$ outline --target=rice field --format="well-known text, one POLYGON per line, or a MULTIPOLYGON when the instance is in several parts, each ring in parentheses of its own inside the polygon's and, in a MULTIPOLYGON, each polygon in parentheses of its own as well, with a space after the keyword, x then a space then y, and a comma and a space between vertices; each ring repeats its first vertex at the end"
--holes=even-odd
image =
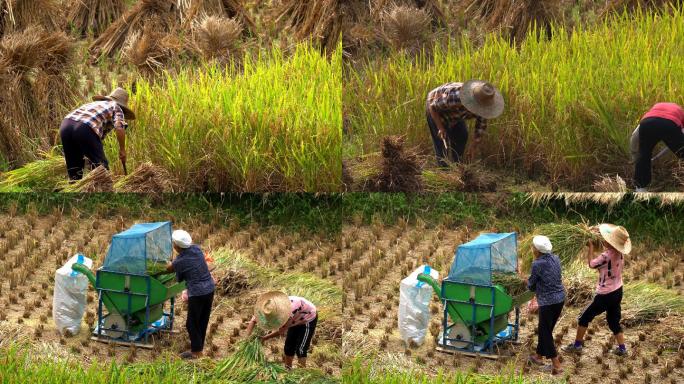
MULTIPOLYGON (((345 68, 344 104, 347 112, 348 134, 345 138, 345 160, 354 161, 379 151, 382 137, 389 135, 404 135, 408 147, 414 147, 431 159, 433 151, 425 116, 425 97, 430 90, 443 83, 478 78, 490 81, 502 91, 506 104, 505 114, 489 123, 488 132, 479 147, 465 150, 489 167, 518 173, 564 190, 591 191, 593 182, 602 174, 618 174, 631 185, 632 170, 628 144, 629 138, 641 115, 656 102, 666 100, 681 104, 682 62, 678 59, 684 35, 684 12, 680 9, 662 13, 642 12, 614 15, 587 25, 575 25, 571 32, 565 25, 553 25, 551 39, 530 30, 525 40, 514 46, 504 37, 488 33, 481 43, 472 41, 466 33, 457 38, 432 40, 423 51, 413 54, 393 50, 391 54, 378 52, 358 57, 345 68)), ((653 163, 672 184, 672 155, 653 163)))

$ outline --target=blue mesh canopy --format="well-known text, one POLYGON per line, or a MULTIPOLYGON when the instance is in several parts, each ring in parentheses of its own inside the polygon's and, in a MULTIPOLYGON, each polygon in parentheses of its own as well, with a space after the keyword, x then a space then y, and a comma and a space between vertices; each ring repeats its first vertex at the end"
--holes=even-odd
POLYGON ((104 270, 127 273, 145 274, 148 268, 158 263, 163 265, 170 260, 172 253, 171 222, 137 223, 127 230, 113 236, 103 267, 104 270))
POLYGON ((458 247, 447 280, 486 285, 491 285, 491 276, 493 272, 511 272, 515 273, 517 269, 517 242, 516 233, 486 233, 480 235, 475 239, 458 247))

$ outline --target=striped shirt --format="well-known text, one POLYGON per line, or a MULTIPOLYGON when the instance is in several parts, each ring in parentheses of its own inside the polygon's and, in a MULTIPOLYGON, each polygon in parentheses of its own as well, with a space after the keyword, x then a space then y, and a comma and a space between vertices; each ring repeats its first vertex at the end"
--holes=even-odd
POLYGON ((561 269, 561 265, 559 257, 553 254, 548 253, 541 255, 533 261, 530 276, 528 280, 528 289, 535 292, 535 295, 540 306, 557 304, 565 300, 565 289, 562 282, 561 269))
POLYGON ((600 255, 589 262, 589 267, 599 270, 599 280, 597 284, 596 293, 599 294, 608 294, 620 288, 623 284, 622 280, 623 260, 623 255, 617 251, 612 249, 608 249, 600 255))
POLYGON ((104 139, 109 132, 113 129, 127 129, 127 124, 124 119, 124 113, 121 107, 115 101, 96 101, 83 105, 65 117, 71 120, 87 124, 101 139, 104 139))
POLYGON ((462 104, 460 97, 460 93, 463 83, 457 82, 452 82, 439 86, 428 93, 427 102, 427 106, 433 108, 439 115, 443 119, 446 127, 460 119, 464 120, 471 119, 476 119, 475 133, 478 138, 483 133, 486 128, 486 119, 472 113, 462 104))

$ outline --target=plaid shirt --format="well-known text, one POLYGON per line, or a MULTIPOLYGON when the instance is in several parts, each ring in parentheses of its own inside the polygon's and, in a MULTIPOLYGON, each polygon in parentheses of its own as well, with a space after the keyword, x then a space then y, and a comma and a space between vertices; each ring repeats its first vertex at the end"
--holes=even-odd
POLYGON ((120 106, 115 101, 96 101, 83 105, 65 117, 78 122, 84 123, 91 127, 100 138, 104 139, 109 132, 113 129, 127 129, 127 124, 124 119, 124 113, 120 106))
POLYGON ((433 108, 440 116, 444 121, 446 128, 452 123, 460 119, 476 119, 475 133, 478 137, 486 130, 486 119, 474 114, 466 109, 462 103, 460 97, 460 93, 463 83, 457 82, 453 82, 439 86, 428 93, 427 102, 427 106, 433 108))

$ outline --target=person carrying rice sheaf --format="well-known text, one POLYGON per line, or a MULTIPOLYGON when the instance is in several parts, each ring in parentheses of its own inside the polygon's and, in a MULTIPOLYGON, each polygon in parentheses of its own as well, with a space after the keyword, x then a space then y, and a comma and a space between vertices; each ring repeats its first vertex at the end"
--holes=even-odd
POLYGON ((246 334, 251 335, 256 324, 273 332, 261 337, 261 342, 280 336, 286 335, 284 350, 283 363, 287 369, 291 369, 295 354, 298 358, 298 366, 302 368, 306 367, 306 360, 308 351, 315 332, 318 317, 315 305, 303 297, 291 296, 279 291, 271 291, 263 294, 258 298, 255 307, 255 314, 249 322, 246 334))
POLYGON ((533 249, 534 259, 527 285, 529 290, 534 291, 539 306, 538 311, 538 342, 535 354, 529 355, 528 363, 541 366, 555 375, 563 373, 560 360, 554 343, 553 330, 558 321, 564 306, 566 294, 562 281, 560 260, 558 256, 552 253, 552 244, 547 236, 533 236, 533 249), (552 365, 544 365, 544 357, 552 360, 552 365))
POLYGON ((487 120, 500 116, 504 109, 504 99, 498 90, 490 83, 479 80, 470 80, 465 83, 453 82, 439 86, 428 93, 426 104, 426 110, 427 120, 434 146, 438 164, 441 168, 447 166, 445 159, 457 162, 462 161, 468 138, 468 131, 465 120, 475 119, 475 142, 479 143, 482 135, 486 128, 487 120))
POLYGON ((635 165, 635 172, 634 179, 636 192, 646 192, 651 180, 651 164, 654 159, 665 153, 665 150, 652 159, 652 151, 661 140, 677 157, 684 160, 684 108, 674 103, 657 103, 642 117, 639 124, 632 134, 630 141, 630 147, 635 165))
POLYGON ((186 281, 187 285, 188 305, 186 328, 190 338, 191 350, 180 353, 182 359, 195 359, 201 357, 205 341, 206 332, 211 312, 215 288, 215 283, 210 271, 204 254, 200 248, 192 243, 192 239, 189 233, 183 230, 175 230, 172 235, 173 248, 178 254, 166 267, 167 272, 175 272, 179 282, 186 281))
POLYGON ((62 122, 59 130, 66 163, 68 176, 71 181, 82 179, 86 157, 94 167, 101 165, 108 169, 109 165, 104 152, 103 141, 109 132, 114 130, 119 144, 119 157, 124 167, 126 163, 125 134, 128 125, 127 121, 135 119, 135 114, 128 107, 128 92, 122 88, 118 88, 106 96, 94 96, 92 102, 83 105, 68 114, 62 122))
POLYGON ((620 324, 621 316, 621 304, 623 293, 622 273, 624 264, 624 255, 631 253, 631 242, 628 232, 624 227, 611 224, 600 224, 597 229, 602 239, 604 251, 595 258, 594 242, 589 243, 587 257, 588 266, 599 271, 599 278, 596 289, 596 293, 591 303, 578 318, 578 326, 574 342, 562 348, 565 352, 582 354, 584 336, 590 322, 597 316, 605 312, 608 325, 617 340, 618 346, 611 352, 622 357, 627 354, 623 331, 620 324))

